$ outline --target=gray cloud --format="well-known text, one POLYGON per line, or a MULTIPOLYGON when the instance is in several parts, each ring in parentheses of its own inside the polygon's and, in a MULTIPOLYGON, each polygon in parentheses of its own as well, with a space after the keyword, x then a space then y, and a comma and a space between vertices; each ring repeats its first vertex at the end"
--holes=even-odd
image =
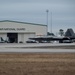
POLYGON ((65 28, 72 27, 75 31, 74 27, 75 29, 75 9, 74 11, 75 7, 75 0, 0 0, 0 20, 4 20, 6 19, 11 20, 24 21, 37 23, 46 24, 46 11, 48 8, 49 12, 49 30, 50 32, 51 13, 52 11, 53 30, 54 32, 60 30, 58 29, 63 28, 65 30, 67 29, 65 28))

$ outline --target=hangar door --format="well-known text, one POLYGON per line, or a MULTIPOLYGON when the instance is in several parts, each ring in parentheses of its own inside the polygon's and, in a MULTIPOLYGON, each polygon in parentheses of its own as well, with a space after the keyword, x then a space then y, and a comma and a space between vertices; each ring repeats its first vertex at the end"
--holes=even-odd
POLYGON ((12 43, 18 43, 18 33, 7 33, 7 37, 9 38, 9 42, 12 43))

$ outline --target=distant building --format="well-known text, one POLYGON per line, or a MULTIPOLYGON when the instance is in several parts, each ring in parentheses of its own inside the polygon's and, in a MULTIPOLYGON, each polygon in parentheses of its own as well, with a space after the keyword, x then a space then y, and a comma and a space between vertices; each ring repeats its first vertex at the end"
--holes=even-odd
POLYGON ((13 43, 13 42, 17 43, 21 42, 25 43, 28 39, 28 38, 33 37, 37 35, 47 35, 47 25, 39 24, 32 23, 22 22, 15 21, 3 20, 5 21, 0 21, 0 38, 1 36, 4 40, 8 40, 8 38, 10 42, 13 43))
POLYGON ((69 30, 68 28, 65 34, 65 36, 70 37, 75 37, 75 33, 74 33, 73 29, 70 28, 69 30))

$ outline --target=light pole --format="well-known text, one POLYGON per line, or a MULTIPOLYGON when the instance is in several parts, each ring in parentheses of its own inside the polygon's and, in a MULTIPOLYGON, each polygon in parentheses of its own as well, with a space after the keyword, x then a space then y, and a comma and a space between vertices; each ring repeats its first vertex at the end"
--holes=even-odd
POLYGON ((52 32, 52 11, 51 13, 51 34, 52 32))
POLYGON ((47 30, 48 28, 48 14, 49 10, 48 9, 46 10, 47 14, 47 30))

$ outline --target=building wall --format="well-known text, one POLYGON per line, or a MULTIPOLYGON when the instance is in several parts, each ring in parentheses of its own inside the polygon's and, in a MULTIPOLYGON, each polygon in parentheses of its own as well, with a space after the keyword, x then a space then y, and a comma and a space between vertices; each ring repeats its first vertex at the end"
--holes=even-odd
POLYGON ((28 38, 33 37, 37 35, 47 35, 47 26, 46 25, 42 25, 30 23, 19 22, 13 21, 2 21, 4 22, 0 22, 0 37, 2 37, 5 41, 7 38, 7 33, 18 33, 18 43, 22 41, 23 42, 25 43, 28 39, 28 38))
POLYGON ((9 22, 0 22, 0 33, 3 32, 7 33, 8 32, 16 32, 20 33, 29 32, 35 32, 37 36, 38 35, 47 35, 47 26, 45 25, 38 25, 34 24, 36 25, 32 24, 27 24, 23 23, 9 22), (3 28, 5 29, 2 29, 3 28))
POLYGON ((27 43, 25 42, 29 39, 28 38, 36 36, 35 35, 35 33, 18 33, 18 43, 20 42, 27 43))
POLYGON ((5 33, 0 33, 0 37, 1 37, 5 40, 7 40, 7 34, 5 33))

